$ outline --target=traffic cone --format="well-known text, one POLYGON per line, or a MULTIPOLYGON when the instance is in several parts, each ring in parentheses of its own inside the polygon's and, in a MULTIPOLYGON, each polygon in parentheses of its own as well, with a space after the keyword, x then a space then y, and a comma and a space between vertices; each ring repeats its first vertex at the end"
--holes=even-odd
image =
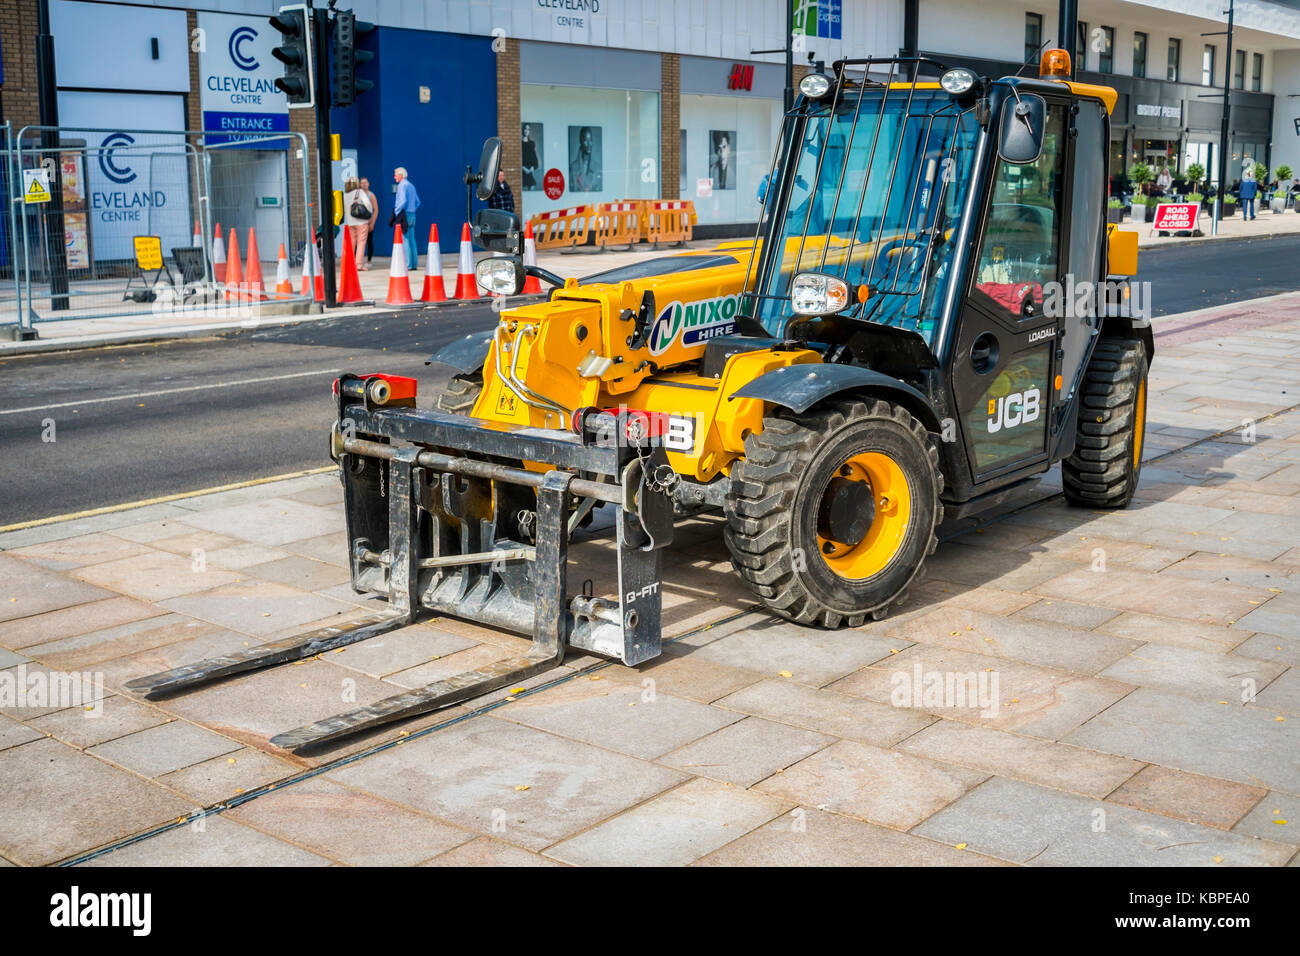
POLYGON ((245 283, 246 289, 241 299, 247 301, 258 301, 266 299, 265 289, 259 251, 254 228, 250 227, 249 231, 247 265, 245 269, 245 283))
POLYGON ((466 222, 463 226, 459 252, 459 259, 456 289, 454 298, 458 300, 470 300, 479 298, 475 276, 470 225, 466 222))
POLYGON ((202 245, 201 232, 199 221, 195 219, 192 240, 192 246, 201 249, 202 245))
POLYGON ((289 264, 284 244, 280 243, 278 252, 275 290, 277 299, 293 298, 293 289, 290 279, 289 264))
POLYGON ((224 283, 227 266, 227 259, 225 246, 223 241, 220 223, 216 223, 212 251, 212 258, 214 281, 218 283, 224 283))
MULTIPOLYGON (((319 250, 314 243, 310 243, 314 265, 314 300, 318 302, 324 302, 324 289, 323 274, 319 250)), ((313 298, 313 281, 309 274, 307 254, 304 250, 303 265, 301 276, 301 289, 300 296, 313 298)))
POLYGON ((439 241, 436 222, 430 226, 425 272, 424 284, 420 302, 438 302, 447 300, 442 272, 439 241))
POLYGON ((338 304, 347 304, 360 303, 363 299, 356 262, 351 228, 345 228, 342 259, 340 266, 340 279, 337 300, 338 304))
POLYGON ((236 231, 233 227, 230 231, 230 258, 225 273, 225 286, 226 290, 225 297, 227 301, 239 301, 239 289, 242 278, 236 231))
MULTIPOLYGON (((536 247, 531 222, 525 224, 525 232, 524 267, 532 266, 536 268, 536 247)), ((543 291, 537 276, 527 275, 521 294, 539 294, 543 291)))
POLYGON ((401 224, 399 222, 396 227, 390 263, 390 274, 388 292, 385 304, 391 306, 415 305, 410 292, 409 272, 406 264, 401 224))

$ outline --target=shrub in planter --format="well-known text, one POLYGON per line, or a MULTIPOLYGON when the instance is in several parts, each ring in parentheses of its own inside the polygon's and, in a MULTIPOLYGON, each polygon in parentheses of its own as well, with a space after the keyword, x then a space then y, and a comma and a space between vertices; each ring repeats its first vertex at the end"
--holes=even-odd
POLYGON ((1117 197, 1113 197, 1108 200, 1107 209, 1107 221, 1116 224, 1122 222, 1124 213, 1124 206, 1121 200, 1117 197))
POLYGON ((1191 189, 1195 190, 1199 188, 1205 177, 1205 169, 1200 163, 1194 163, 1189 165, 1186 172, 1188 181, 1191 189))

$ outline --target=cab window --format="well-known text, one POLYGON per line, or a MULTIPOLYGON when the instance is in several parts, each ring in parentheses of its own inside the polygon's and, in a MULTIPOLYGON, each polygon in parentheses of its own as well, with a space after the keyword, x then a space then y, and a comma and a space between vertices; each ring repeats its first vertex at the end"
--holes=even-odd
POLYGON ((1042 152, 1036 162, 1019 166, 999 159, 990 210, 978 260, 973 297, 988 309, 1016 321, 1035 319, 1042 315, 1045 284, 1059 279, 1060 224, 1064 203, 1064 107, 1052 104, 1047 110, 1042 152))

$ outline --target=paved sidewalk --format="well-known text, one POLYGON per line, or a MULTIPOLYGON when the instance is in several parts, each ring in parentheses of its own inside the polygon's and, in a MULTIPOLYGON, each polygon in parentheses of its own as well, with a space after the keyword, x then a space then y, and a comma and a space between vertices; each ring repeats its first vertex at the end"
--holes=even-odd
POLYGON ((1139 249, 1182 243, 1197 243, 1231 239, 1252 238, 1256 239, 1300 234, 1300 214, 1293 210, 1277 213, 1269 212, 1266 203, 1258 213, 1255 220, 1248 221, 1243 218, 1238 207, 1237 212, 1221 221, 1217 235, 1212 234, 1212 222, 1210 212, 1203 210, 1199 222, 1204 235, 1200 237, 1179 236, 1175 234, 1161 236, 1153 232, 1150 223, 1136 223, 1126 220, 1120 225, 1121 229, 1137 231, 1139 235, 1139 249))
MULTIPOLYGON (((682 525, 665 571, 665 655, 636 669, 578 657, 527 687, 385 730, 308 760, 270 746, 272 734, 513 653, 519 639, 450 619, 433 619, 360 645, 150 705, 121 691, 130 678, 363 613, 349 587, 339 487, 333 476, 315 476, 11 533, 0 538, 0 688, 62 674, 87 690, 83 702, 0 701, 0 857, 23 865, 75 860, 106 846, 91 862, 107 864, 583 864, 1288 865, 1300 846, 1300 351, 1300 295, 1160 321, 1140 500, 1122 513, 1070 509, 1059 500, 1054 470, 998 521, 947 527, 925 581, 889 620, 835 632, 802 629, 760 613, 730 570, 715 519, 682 525), (967 681, 984 699, 945 699, 944 681, 967 681)), ((596 538, 575 548, 575 560, 597 567, 606 547, 596 538)))

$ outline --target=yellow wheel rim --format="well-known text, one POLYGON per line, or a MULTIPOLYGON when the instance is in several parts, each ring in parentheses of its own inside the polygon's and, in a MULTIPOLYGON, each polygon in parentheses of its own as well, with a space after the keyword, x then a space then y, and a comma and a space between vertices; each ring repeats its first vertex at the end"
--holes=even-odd
POLYGON ((836 472, 839 477, 869 483, 875 504, 875 517, 865 537, 854 546, 817 535, 817 543, 823 559, 835 574, 845 579, 858 580, 868 578, 884 569, 901 548, 909 522, 911 507, 910 491, 903 471, 893 459, 883 453, 867 452, 849 458, 836 472))
POLYGON ((1133 469, 1138 469, 1141 463, 1141 459, 1145 425, 1145 413, 1146 383, 1145 379, 1140 382, 1135 404, 1135 417, 1133 447, 1133 469))

